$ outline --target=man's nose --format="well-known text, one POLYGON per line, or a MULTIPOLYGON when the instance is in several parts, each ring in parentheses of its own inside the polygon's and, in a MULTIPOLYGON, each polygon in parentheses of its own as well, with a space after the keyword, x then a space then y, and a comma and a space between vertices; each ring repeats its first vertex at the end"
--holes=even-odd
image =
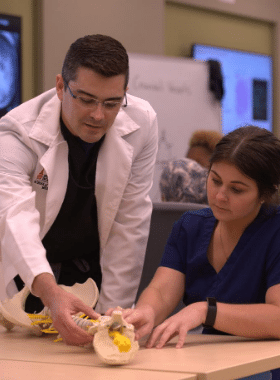
POLYGON ((94 108, 94 109, 91 110, 90 116, 91 116, 96 120, 100 120, 104 119, 105 115, 104 113, 104 109, 102 103, 98 103, 94 108))

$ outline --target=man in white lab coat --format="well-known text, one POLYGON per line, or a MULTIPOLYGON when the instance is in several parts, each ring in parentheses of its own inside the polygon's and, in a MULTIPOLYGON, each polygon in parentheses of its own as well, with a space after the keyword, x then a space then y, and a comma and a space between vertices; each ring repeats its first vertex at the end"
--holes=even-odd
POLYGON ((146 101, 126 94, 128 79, 128 56, 123 46, 110 36, 92 35, 78 39, 70 46, 63 65, 62 74, 56 76, 56 89, 52 89, 12 110, 0 120, 0 225, 1 259, 6 292, 10 297, 20 289, 21 280, 51 310, 54 324, 65 342, 69 344, 85 344, 93 338, 73 323, 71 315, 81 310, 94 319, 112 306, 130 307, 134 302, 141 275, 149 229, 152 205, 149 197, 157 148, 157 121, 155 112, 146 101), (83 282, 89 277, 93 278, 100 289, 100 297, 94 311, 60 288, 57 283, 71 285, 76 282, 83 282))

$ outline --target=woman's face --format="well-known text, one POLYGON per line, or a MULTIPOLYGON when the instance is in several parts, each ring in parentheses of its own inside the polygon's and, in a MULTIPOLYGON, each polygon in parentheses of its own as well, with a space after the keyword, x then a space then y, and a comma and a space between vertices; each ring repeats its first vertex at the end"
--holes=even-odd
POLYGON ((223 161, 215 163, 211 167, 207 181, 207 193, 209 205, 211 208, 216 219, 226 222, 231 222, 238 221, 247 224, 251 223, 257 215, 260 209, 262 203, 259 194, 258 188, 256 182, 252 179, 246 176, 241 172, 232 164, 223 161))

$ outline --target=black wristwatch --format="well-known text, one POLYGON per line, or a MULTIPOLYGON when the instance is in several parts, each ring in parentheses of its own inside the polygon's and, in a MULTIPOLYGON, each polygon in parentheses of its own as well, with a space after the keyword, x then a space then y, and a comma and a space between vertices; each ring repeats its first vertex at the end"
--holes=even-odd
POLYGON ((204 328, 213 328, 213 325, 214 327, 217 312, 217 308, 216 299, 213 297, 207 297, 206 299, 208 304, 208 308, 205 322, 203 325, 204 328))

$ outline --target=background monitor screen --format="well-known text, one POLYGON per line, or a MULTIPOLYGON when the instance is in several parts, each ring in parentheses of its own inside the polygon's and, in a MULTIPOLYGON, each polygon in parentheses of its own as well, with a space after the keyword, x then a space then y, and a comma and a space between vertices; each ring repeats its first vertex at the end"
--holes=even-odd
POLYGON ((0 14, 0 117, 1 117, 10 110, 21 103, 21 21, 20 17, 0 14))
POLYGON ((192 58, 199 60, 207 60, 212 59, 220 62, 223 76, 224 90, 225 92, 222 101, 222 132, 227 133, 238 127, 250 124, 262 127, 267 129, 273 132, 272 114, 273 100, 272 95, 273 87, 272 58, 271 56, 217 47, 198 44, 192 45, 192 58))

